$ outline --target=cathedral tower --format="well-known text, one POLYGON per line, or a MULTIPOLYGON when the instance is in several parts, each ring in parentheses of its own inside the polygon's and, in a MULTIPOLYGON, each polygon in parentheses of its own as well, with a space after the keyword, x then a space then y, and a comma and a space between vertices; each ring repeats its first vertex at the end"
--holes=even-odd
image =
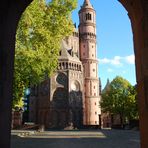
POLYGON ((90 2, 90 0, 85 0, 79 12, 79 18, 80 22, 79 26, 80 42, 80 58, 82 62, 84 69, 84 104, 83 109, 84 117, 83 119, 84 125, 100 125, 99 116, 101 113, 100 107, 99 104, 100 99, 99 88, 98 69, 98 64, 96 46, 96 13, 93 7, 90 2))

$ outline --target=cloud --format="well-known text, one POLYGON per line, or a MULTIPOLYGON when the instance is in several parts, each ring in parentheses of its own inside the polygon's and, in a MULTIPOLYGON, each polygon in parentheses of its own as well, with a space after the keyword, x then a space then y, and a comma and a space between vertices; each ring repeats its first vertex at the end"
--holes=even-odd
POLYGON ((133 54, 128 56, 123 57, 119 56, 114 56, 114 58, 112 59, 107 58, 99 59, 99 63, 102 64, 109 64, 120 67, 123 66, 123 65, 125 62, 129 64, 135 64, 135 57, 133 54))
POLYGON ((102 64, 106 64, 110 63, 110 59, 104 58, 103 59, 99 59, 99 62, 102 64))
POLYGON ((119 56, 115 56, 113 59, 103 58, 104 59, 99 59, 100 64, 109 64, 117 66, 122 66, 121 59, 123 59, 119 56))
POLYGON ((119 56, 115 56, 114 59, 111 60, 111 64, 114 65, 122 66, 121 59, 123 59, 119 56))
POLYGON ((134 55, 130 55, 125 57, 125 61, 129 64, 135 64, 135 56, 134 55))

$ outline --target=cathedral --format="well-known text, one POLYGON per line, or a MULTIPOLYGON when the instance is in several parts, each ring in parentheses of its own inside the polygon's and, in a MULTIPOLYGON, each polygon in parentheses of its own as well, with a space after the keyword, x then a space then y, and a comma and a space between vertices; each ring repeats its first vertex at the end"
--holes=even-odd
POLYGON ((29 118, 30 122, 34 122, 43 125, 47 128, 57 128, 61 129, 91 127, 99 127, 101 124, 101 111, 99 103, 100 99, 100 84, 98 76, 98 65, 96 43, 96 13, 94 9, 89 0, 85 0, 79 11, 79 26, 77 31, 76 27, 73 34, 62 41, 61 46, 59 60, 58 58, 59 64, 57 70, 52 76, 40 84, 39 86, 32 88, 32 92, 29 103, 29 118))

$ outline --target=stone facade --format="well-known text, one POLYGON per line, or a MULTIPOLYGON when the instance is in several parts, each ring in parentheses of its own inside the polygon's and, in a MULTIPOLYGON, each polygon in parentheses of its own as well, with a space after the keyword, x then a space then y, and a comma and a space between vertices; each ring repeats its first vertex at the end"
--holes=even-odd
POLYGON ((32 95, 30 99, 30 111, 29 115, 30 121, 41 124, 45 125, 46 128, 80 128, 85 125, 86 126, 99 126, 100 122, 99 120, 99 116, 101 113, 99 105, 100 96, 99 91, 98 66, 97 56, 96 49, 96 30, 95 11, 89 1, 85 0, 84 3, 79 12, 80 22, 79 27, 79 31, 75 30, 73 34, 62 41, 59 59, 59 65, 57 71, 48 79, 43 82, 39 86, 32 89, 32 95))

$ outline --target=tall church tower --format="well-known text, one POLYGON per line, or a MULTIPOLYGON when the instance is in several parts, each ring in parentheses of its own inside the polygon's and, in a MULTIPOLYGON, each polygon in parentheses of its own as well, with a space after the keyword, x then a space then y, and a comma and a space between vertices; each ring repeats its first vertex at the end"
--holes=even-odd
POLYGON ((100 99, 99 88, 98 69, 98 64, 96 46, 96 13, 93 7, 90 2, 90 0, 85 0, 79 12, 79 18, 80 22, 79 26, 80 42, 80 58, 82 62, 84 69, 84 104, 83 109, 84 113, 83 124, 86 125, 100 125, 99 116, 101 114, 101 110, 99 104, 100 99))

